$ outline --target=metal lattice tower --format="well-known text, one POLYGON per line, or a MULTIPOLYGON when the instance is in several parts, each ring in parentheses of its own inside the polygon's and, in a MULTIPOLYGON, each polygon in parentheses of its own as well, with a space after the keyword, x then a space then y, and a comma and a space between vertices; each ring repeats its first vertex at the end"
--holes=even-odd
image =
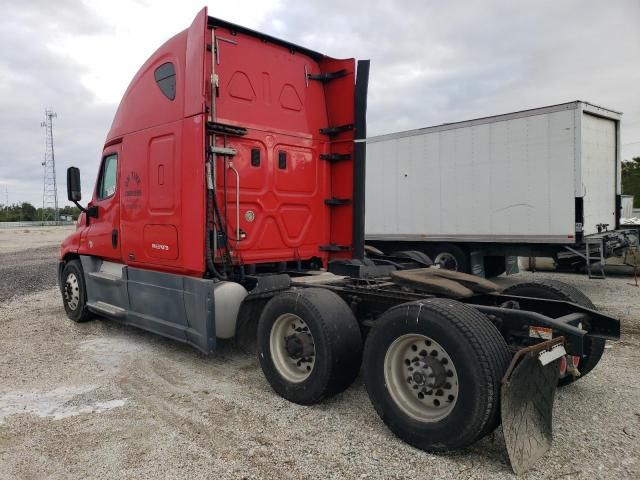
POLYGON ((53 118, 57 118, 57 114, 49 109, 45 109, 45 121, 40 124, 46 131, 45 150, 44 161, 41 163, 44 168, 43 210, 43 216, 42 220, 50 219, 56 222, 59 222, 59 215, 56 176, 53 131, 53 118), (51 218, 51 214, 47 209, 53 209, 53 218, 51 218))

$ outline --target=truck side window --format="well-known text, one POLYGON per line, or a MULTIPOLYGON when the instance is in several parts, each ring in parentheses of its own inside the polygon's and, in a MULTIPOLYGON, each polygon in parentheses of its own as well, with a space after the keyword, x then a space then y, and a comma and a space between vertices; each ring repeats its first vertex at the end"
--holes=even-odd
POLYGON ((168 62, 161 65, 154 71, 154 77, 158 86, 162 92, 168 99, 174 101, 176 94, 176 78, 175 69, 173 63, 168 62))
POLYGON ((104 158, 100 179, 100 187, 98 191, 98 199, 101 200, 111 197, 116 192, 117 170, 117 156, 115 153, 104 158))

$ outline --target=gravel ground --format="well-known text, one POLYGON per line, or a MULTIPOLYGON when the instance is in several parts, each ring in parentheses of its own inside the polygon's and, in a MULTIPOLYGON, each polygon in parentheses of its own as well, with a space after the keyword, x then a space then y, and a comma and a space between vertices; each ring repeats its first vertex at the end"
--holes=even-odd
POLYGON ((15 228, 0 228, 0 254, 21 251, 28 249, 46 246, 55 246, 56 250, 62 240, 71 232, 75 230, 75 226, 71 225, 72 226, 15 228))
POLYGON ((29 293, 51 288, 57 286, 57 260, 58 246, 45 246, 26 250, 0 254, 0 302, 29 293))
MULTIPOLYGON (((274 394, 263 377, 255 355, 226 342, 209 358, 186 346, 102 319, 78 325, 66 319, 58 292, 45 273, 56 265, 39 250, 36 262, 34 250, 22 253, 40 273, 41 284, 26 270, 31 293, 0 299, 0 479, 17 478, 436 478, 449 479, 512 478, 500 430, 466 450, 446 455, 432 455, 412 448, 393 436, 373 411, 360 377, 344 394, 311 408, 291 404, 274 394)), ((537 272, 500 280, 504 283, 531 278, 555 277, 581 287, 603 311, 621 317, 624 325, 623 341, 609 344, 602 362, 589 376, 557 392, 554 448, 526 478, 640 478, 640 289, 630 286, 628 276, 591 281, 581 276, 537 272)), ((19 256, 0 254, 1 287, 23 280, 6 280, 4 266, 18 264, 19 256)), ((12 274, 20 278, 20 268, 12 274)))

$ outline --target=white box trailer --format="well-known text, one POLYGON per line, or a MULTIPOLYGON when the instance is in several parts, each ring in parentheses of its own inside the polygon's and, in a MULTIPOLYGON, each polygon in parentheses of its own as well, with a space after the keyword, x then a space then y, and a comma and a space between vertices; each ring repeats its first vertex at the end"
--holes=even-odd
POLYGON ((586 238, 619 227, 621 182, 620 141, 620 113, 582 101, 575 102, 367 138, 366 243, 382 249, 418 249, 436 256, 444 251, 458 257, 458 269, 479 272, 470 255, 496 257, 491 273, 503 269, 505 255, 555 256, 566 247, 579 251, 586 238))

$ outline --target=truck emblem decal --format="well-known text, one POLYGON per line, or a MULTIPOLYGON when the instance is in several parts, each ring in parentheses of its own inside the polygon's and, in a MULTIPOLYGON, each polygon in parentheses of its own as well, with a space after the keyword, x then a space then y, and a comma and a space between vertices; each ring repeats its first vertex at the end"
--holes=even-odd
POLYGON ((165 251, 169 251, 169 246, 164 244, 154 243, 151 244, 152 249, 160 250, 165 251))
POLYGON ((143 192, 141 188, 141 179, 139 174, 135 171, 131 171, 127 176, 124 183, 125 189, 124 195, 125 199, 125 208, 132 209, 140 208, 140 202, 139 197, 143 197, 143 192))

